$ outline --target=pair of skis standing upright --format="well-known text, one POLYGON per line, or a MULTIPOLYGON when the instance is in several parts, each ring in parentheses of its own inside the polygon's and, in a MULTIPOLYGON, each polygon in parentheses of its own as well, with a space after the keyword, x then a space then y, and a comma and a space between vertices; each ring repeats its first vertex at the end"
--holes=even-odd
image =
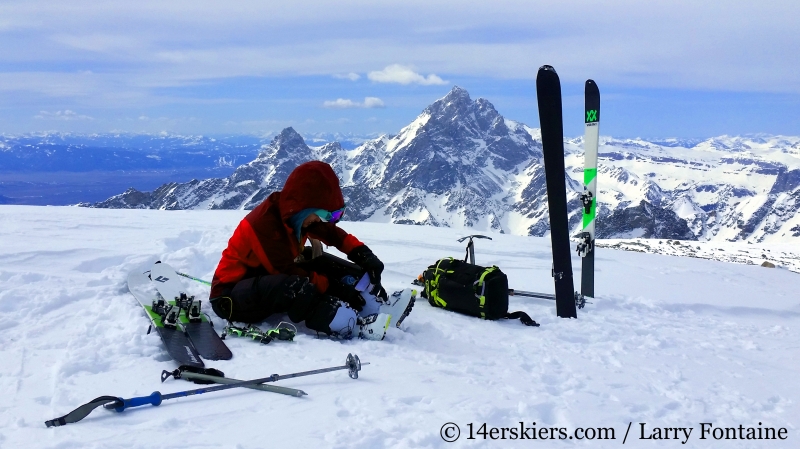
POLYGON ((577 250, 582 259, 581 293, 575 292, 573 283, 566 192, 562 110, 560 81, 554 67, 546 65, 539 68, 536 84, 546 179, 553 259, 553 271, 557 316, 564 318, 577 318, 576 302, 582 303, 584 297, 594 297, 594 272, 597 158, 599 138, 599 120, 600 98, 599 90, 593 79, 585 82, 585 132, 584 145, 585 157, 583 193, 580 198, 583 209, 582 218, 582 230, 577 250))

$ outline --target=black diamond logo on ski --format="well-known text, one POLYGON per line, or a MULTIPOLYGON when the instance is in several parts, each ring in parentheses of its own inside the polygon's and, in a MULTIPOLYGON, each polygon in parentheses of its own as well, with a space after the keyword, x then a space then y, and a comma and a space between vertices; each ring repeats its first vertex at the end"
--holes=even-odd
POLYGON ((169 281, 169 278, 162 276, 159 276, 153 280, 163 283, 169 281))

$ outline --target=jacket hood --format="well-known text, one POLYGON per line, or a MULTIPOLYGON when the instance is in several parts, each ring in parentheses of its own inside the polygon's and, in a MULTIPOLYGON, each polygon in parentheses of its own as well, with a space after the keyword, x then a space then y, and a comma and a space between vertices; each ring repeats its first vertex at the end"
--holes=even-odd
POLYGON ((313 208, 333 211, 341 208, 345 205, 338 178, 329 164, 319 161, 311 161, 302 164, 293 170, 287 179, 281 192, 279 202, 279 207, 282 221, 287 222, 293 216, 304 209, 313 208))

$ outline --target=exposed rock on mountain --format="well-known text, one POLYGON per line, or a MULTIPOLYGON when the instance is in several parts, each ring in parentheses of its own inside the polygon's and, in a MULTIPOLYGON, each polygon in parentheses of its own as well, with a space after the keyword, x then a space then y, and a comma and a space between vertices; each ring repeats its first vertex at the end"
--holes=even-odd
POLYGON ((597 238, 673 238, 687 240, 693 240, 695 236, 688 226, 686 220, 680 218, 671 210, 658 207, 643 200, 637 206, 616 210, 608 216, 603 219, 604 225, 598 228, 597 238))

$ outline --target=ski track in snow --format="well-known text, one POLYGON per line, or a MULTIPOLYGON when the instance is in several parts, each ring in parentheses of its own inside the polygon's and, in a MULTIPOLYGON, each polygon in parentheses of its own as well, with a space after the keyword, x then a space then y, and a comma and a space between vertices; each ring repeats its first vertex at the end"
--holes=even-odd
MULTIPOLYGON (((0 448, 36 447, 85 448, 220 447, 224 448, 289 447, 373 448, 524 447, 543 444, 561 447, 610 447, 620 445, 629 421, 633 423, 627 447, 672 447, 679 441, 639 441, 638 422, 653 427, 695 426, 687 447, 797 447, 800 387, 796 379, 800 366, 800 275, 784 270, 598 248, 596 298, 572 320, 557 319, 553 302, 512 297, 510 310, 526 310, 542 327, 528 328, 515 321, 488 322, 432 308, 421 298, 401 330, 390 329, 385 342, 327 340, 303 331, 293 343, 275 342, 265 347, 245 339, 227 338, 235 358, 206 364, 240 380, 341 365, 349 352, 370 363, 353 382, 344 371, 282 381, 281 385, 305 390, 310 396, 299 398, 239 389, 167 401, 159 407, 138 407, 119 414, 98 409, 79 423, 48 430, 43 424, 102 394, 129 397, 197 388, 194 384, 175 380, 159 383, 160 370, 175 368, 155 333, 147 335, 148 320, 124 284, 129 271, 160 259, 185 272, 209 280, 230 235, 245 211, 163 211, 105 210, 62 207, 0 206, 0 417, 0 448), (616 441, 518 441, 466 440, 467 424, 514 427, 521 421, 539 427, 614 427, 616 441), (787 441, 719 441, 698 439, 700 421, 720 426, 766 426, 788 428, 787 441), (438 434, 442 424, 456 422, 463 433, 458 443, 445 443, 438 434)), ((386 262, 385 285, 389 291, 403 288, 433 261, 444 256, 463 257, 462 230, 411 226, 344 222, 341 226, 367 243, 386 262)), ((492 234, 494 241, 476 240, 477 263, 499 265, 508 275, 511 288, 552 293, 549 239, 492 234)), ((190 293, 206 299, 207 286, 183 282, 190 293)), ((572 258, 577 288, 581 260, 572 258)), ((218 330, 225 323, 214 317, 218 330)))

